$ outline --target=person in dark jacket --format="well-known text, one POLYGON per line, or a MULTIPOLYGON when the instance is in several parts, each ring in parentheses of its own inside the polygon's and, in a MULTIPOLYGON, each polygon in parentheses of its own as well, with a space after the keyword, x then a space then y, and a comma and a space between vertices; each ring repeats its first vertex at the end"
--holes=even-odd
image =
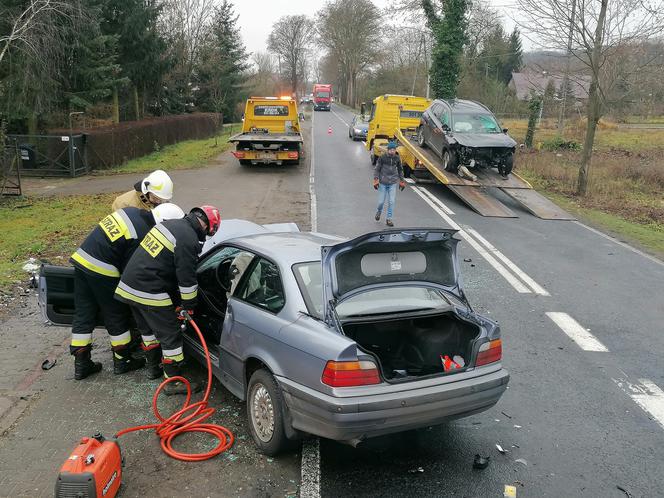
POLYGON ((130 355, 129 346, 131 338, 129 330, 130 311, 128 307, 113 298, 120 276, 133 253, 142 239, 155 224, 165 220, 184 216, 184 212, 175 204, 165 203, 150 211, 132 207, 120 209, 102 219, 73 254, 70 260, 74 266, 74 279, 75 285, 74 296, 75 304, 70 351, 75 358, 75 380, 81 380, 101 370, 101 363, 91 361, 92 336, 99 314, 110 336, 114 363, 114 374, 121 374, 143 367, 145 360, 134 360, 130 355))
MULTIPOLYGON (((180 308, 193 313, 197 303, 198 288, 196 272, 197 260, 207 235, 212 236, 218 229, 220 222, 219 210, 212 206, 202 206, 194 209, 182 219, 167 221, 152 228, 144 238, 129 262, 115 291, 115 298, 130 305, 142 337, 148 368, 148 378, 155 379, 162 375, 161 361, 164 376, 168 378, 181 375, 181 368, 184 360, 182 332, 177 314, 180 308)), ((187 393, 186 386, 181 382, 172 381, 165 386, 164 391, 167 395, 187 393)), ((198 390, 201 386, 192 384, 192 391, 198 390)))
POLYGON ((374 189, 378 190, 378 198, 377 211, 375 215, 375 220, 379 222, 383 209, 384 204, 387 199, 387 212, 386 225, 392 227, 393 225, 393 212, 396 199, 396 191, 397 183, 401 192, 405 187, 403 168, 400 158, 396 153, 397 147, 395 142, 389 142, 387 148, 387 153, 380 156, 376 162, 374 169, 374 178, 373 183, 374 189))

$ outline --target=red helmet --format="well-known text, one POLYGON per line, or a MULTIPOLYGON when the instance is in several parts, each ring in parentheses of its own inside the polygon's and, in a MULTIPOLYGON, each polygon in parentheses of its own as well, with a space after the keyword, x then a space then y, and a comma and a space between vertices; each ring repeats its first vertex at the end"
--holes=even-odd
POLYGON ((205 205, 191 209, 191 212, 197 215, 204 217, 208 228, 207 232, 209 236, 213 236, 217 231, 221 223, 221 219, 219 209, 213 206, 209 205, 205 205))

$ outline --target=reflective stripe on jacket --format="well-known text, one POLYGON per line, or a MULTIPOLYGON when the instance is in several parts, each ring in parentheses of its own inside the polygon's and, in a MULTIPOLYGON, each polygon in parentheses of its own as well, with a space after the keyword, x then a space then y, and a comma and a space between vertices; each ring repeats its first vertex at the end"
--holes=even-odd
POLYGON ((135 252, 122 275, 121 281, 116 290, 116 298, 129 304, 146 307, 158 307, 179 304, 188 309, 192 309, 196 306, 198 290, 196 271, 197 261, 202 247, 201 242, 205 240, 205 232, 194 215, 188 215, 182 219, 168 220, 153 227, 142 240, 139 249, 135 252))
POLYGON ((135 250, 142 239, 154 225, 154 219, 151 212, 146 211, 136 208, 125 208, 114 212, 102 219, 86 238, 81 245, 72 255, 70 260, 75 266, 88 273, 114 278, 118 278, 135 250))

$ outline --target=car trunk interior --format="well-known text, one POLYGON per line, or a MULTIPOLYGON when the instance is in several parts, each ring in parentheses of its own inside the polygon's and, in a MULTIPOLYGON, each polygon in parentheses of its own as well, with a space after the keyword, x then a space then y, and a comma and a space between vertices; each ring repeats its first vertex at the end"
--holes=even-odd
POLYGON ((383 376, 389 382, 445 373, 441 357, 461 357, 467 367, 470 360, 473 342, 480 334, 479 327, 461 320, 452 311, 440 314, 388 320, 360 321, 348 321, 343 324, 344 333, 355 341, 365 351, 372 354, 379 360, 383 376))

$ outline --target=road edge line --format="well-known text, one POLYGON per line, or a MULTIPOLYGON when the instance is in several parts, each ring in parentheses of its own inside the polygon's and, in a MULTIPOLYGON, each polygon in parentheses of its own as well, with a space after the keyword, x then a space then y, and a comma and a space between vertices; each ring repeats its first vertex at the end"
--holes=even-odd
POLYGON ((311 126, 311 149, 309 182, 310 204, 310 223, 312 232, 317 232, 317 200, 315 188, 315 111, 312 111, 311 126))
POLYGON ((469 227, 465 227, 465 230, 473 236, 509 268, 528 286, 532 289, 534 293, 543 296, 550 296, 550 293, 540 285, 500 251, 474 229, 469 227))
POLYGON ((434 195, 427 189, 423 188, 420 188, 421 191, 430 198, 435 203, 449 215, 455 215, 454 211, 453 211, 439 199, 434 195))
POLYGON ((518 293, 523 294, 532 293, 532 291, 497 260, 463 229, 456 223, 439 207, 426 196, 421 191, 420 187, 413 186, 412 189, 422 199, 452 228, 458 230, 458 234, 465 240, 509 283, 518 293))

